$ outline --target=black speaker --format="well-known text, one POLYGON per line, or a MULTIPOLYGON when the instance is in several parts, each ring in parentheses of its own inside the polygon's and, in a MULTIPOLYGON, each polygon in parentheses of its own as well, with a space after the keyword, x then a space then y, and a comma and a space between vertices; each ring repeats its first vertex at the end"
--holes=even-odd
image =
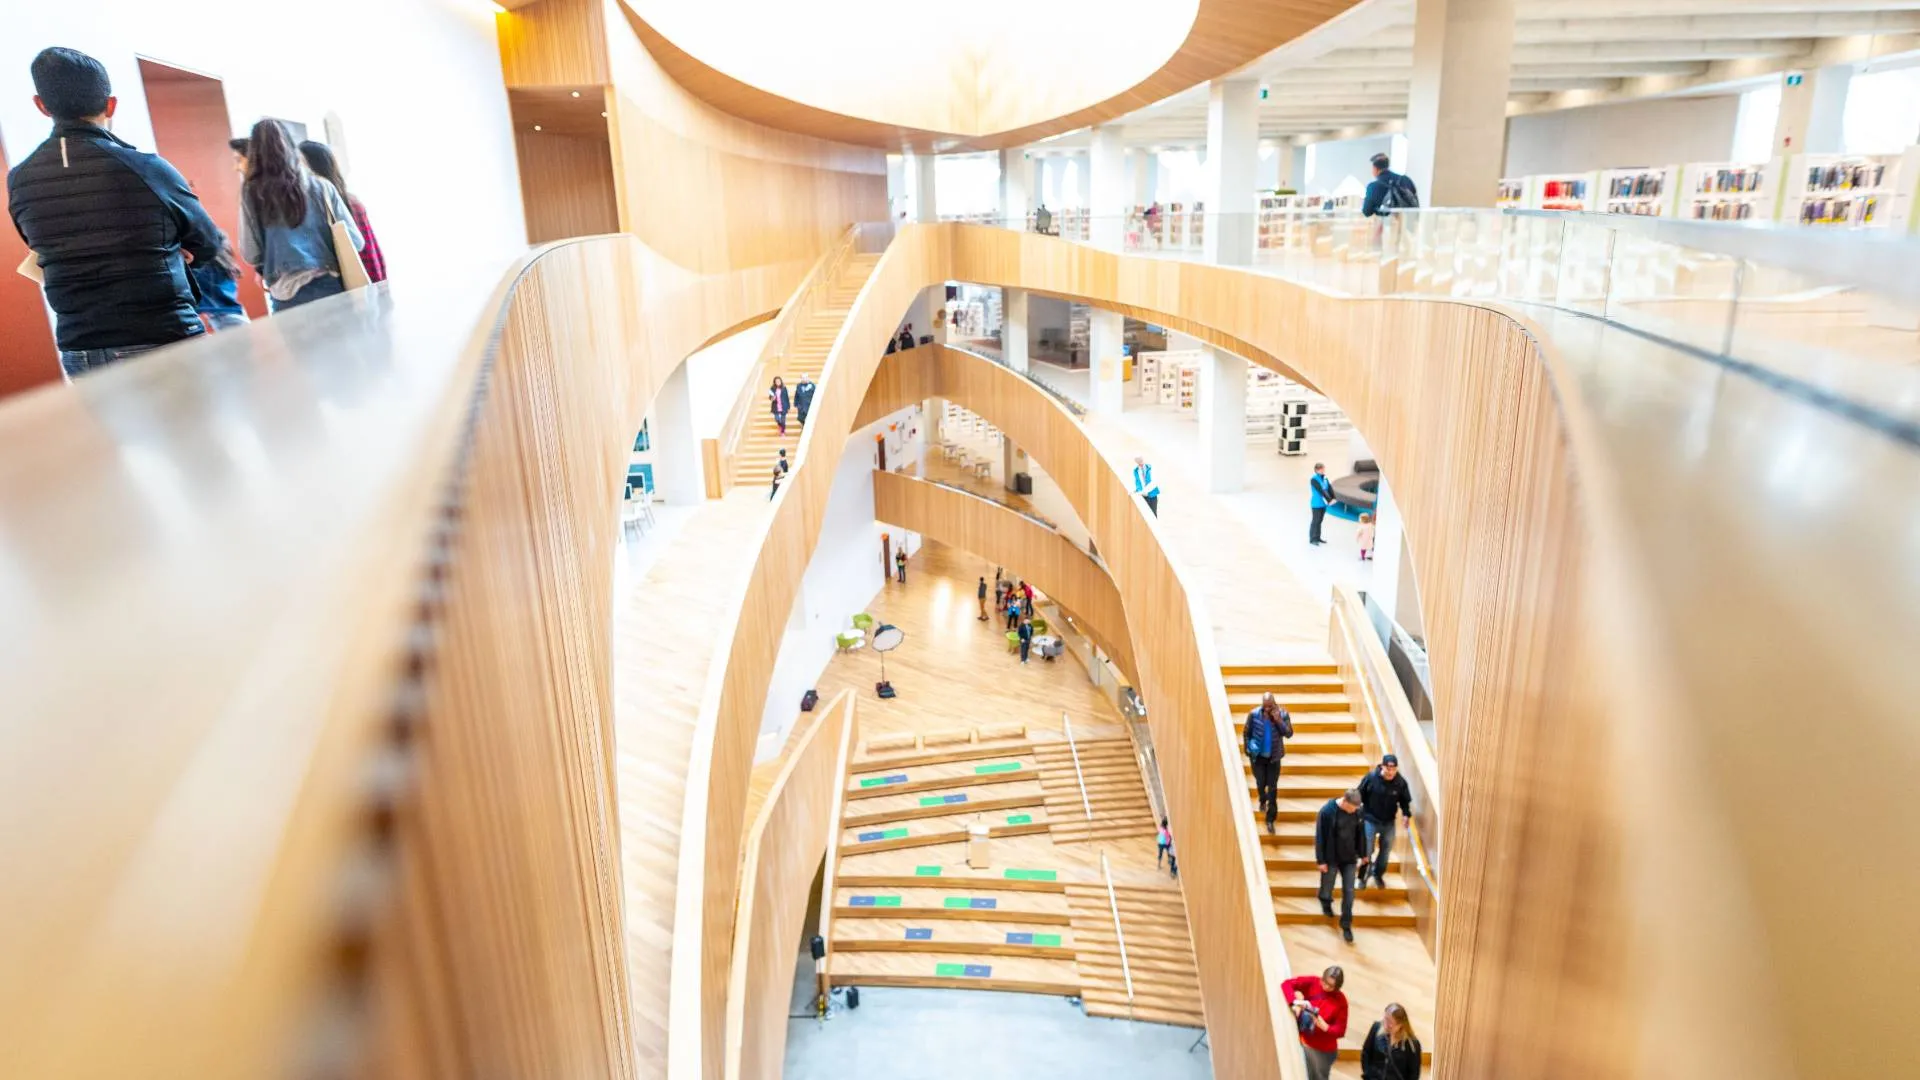
POLYGON ((847 1000, 847 1005, 849 1009, 857 1009, 859 1006, 859 987, 848 987, 846 996, 847 1000))
POLYGON ((819 935, 814 935, 811 939, 810 946, 811 956, 817 961, 823 959, 825 954, 824 939, 819 935))

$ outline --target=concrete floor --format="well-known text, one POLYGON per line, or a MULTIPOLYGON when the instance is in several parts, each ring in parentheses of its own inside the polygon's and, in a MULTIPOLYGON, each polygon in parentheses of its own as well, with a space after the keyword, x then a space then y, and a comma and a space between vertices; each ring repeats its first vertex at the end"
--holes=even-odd
MULTIPOLYGON (((967 990, 866 988, 857 1011, 839 1007, 844 995, 836 995, 836 1012, 825 1022, 809 1019, 789 1020, 783 1080, 1064 1080, 1075 1077, 1097 1077, 1106 1080, 1207 1080, 1213 1075, 1207 1046, 1189 1051, 1200 1032, 1189 1028, 1088 1017, 1062 997, 967 990)), ((810 1013, 813 963, 803 955, 797 969, 792 1014, 810 1013)))

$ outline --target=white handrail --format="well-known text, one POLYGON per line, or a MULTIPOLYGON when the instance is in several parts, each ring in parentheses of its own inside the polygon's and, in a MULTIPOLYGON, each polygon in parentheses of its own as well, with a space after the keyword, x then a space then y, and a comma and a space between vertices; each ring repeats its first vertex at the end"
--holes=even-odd
POLYGON ((1101 861, 1119 953, 1129 1006, 1134 1002, 1134 990, 1121 922, 1117 907, 1117 902, 1106 854, 1103 848, 1101 852, 1101 861))
POLYGON ((1091 824, 1092 820, 1090 804, 1084 783, 1084 779, 1075 741, 1072 732, 1070 717, 1063 711, 1062 715, 1064 730, 1068 740, 1076 774, 1076 779, 1079 787, 1086 820, 1091 824))

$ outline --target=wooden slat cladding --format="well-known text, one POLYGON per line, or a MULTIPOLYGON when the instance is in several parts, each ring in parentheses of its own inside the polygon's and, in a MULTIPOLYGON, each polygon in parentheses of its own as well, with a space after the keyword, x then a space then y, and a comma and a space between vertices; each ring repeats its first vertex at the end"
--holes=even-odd
POLYGON ((812 890, 831 833, 838 830, 833 815, 857 729, 854 695, 845 691, 817 713, 787 755, 748 832, 740 887, 741 899, 728 992, 726 1080, 776 1080, 782 1074, 792 989, 792 971, 812 890))
POLYGON ((1108 573, 1065 537, 999 504, 930 482, 890 472, 874 472, 875 520, 901 527, 1009 567, 1076 613, 1085 629, 1129 677, 1134 669, 1131 642, 1120 598, 1108 573))

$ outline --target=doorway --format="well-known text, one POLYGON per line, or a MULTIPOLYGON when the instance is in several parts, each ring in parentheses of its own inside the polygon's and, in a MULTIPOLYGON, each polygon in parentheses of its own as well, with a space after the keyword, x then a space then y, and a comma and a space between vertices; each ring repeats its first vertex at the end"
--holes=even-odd
MULTIPOLYGON (((173 164, 191 186, 216 224, 226 233, 238 259, 239 202, 241 178, 227 142, 233 133, 222 80, 142 57, 138 62, 152 126, 156 152, 173 164)), ((239 299, 251 318, 263 318, 268 313, 262 288, 251 271, 239 274, 239 299)))
MULTIPOLYGON (((6 344, 0 351, 0 396, 9 395, 62 378, 49 314, 40 286, 15 272, 27 255, 27 248, 10 222, 6 185, 0 179, 0 341, 6 344)), ((0 144, 0 178, 11 168, 4 143, 0 144)))

